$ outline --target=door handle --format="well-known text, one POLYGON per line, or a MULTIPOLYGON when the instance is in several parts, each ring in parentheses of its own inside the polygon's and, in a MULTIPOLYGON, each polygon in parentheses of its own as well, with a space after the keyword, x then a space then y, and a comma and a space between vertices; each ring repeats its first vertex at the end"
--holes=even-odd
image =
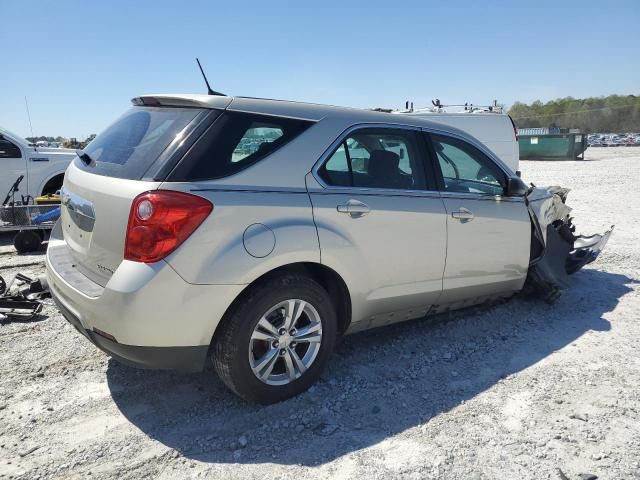
POLYGON ((474 219, 474 213, 469 210, 463 207, 460 208, 460 209, 451 213, 451 216, 462 221, 470 221, 474 219))
POLYGON ((351 200, 345 204, 341 204, 337 205, 337 211, 341 213, 345 213, 349 214, 353 217, 359 217, 365 215, 370 212, 369 206, 361 202, 351 200))

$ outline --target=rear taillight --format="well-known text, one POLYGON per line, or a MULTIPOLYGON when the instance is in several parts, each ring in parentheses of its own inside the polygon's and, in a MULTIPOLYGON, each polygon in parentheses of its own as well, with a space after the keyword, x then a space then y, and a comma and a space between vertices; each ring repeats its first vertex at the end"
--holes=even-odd
POLYGON ((128 260, 147 263, 151 263, 161 260, 172 252, 191 235, 213 210, 213 204, 201 197, 181 192, 159 190, 140 194, 134 200, 131 208, 126 235, 124 258, 128 260))

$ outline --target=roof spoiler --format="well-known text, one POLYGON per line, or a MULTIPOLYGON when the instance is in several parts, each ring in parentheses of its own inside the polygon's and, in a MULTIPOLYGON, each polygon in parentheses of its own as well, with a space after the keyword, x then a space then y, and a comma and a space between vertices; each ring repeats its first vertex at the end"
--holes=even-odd
POLYGON ((131 103, 135 106, 160 107, 174 107, 197 108, 226 108, 231 101, 233 97, 223 96, 194 95, 188 94, 153 94, 135 97, 131 99, 131 103))

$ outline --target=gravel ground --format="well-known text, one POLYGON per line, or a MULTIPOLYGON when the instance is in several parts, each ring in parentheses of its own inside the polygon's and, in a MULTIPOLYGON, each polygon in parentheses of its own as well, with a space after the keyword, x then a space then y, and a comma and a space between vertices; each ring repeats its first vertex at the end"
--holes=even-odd
MULTIPOLYGON (((137 370, 121 366, 90 345, 48 303, 42 321, 0 325, 0 478, 181 478, 204 477, 231 479, 263 478, 302 479, 321 478, 577 479, 591 473, 601 479, 640 479, 640 286, 640 188, 640 148, 590 149, 584 162, 521 162, 524 179, 539 184, 559 184, 573 189, 569 196, 579 230, 599 233, 615 223, 617 229, 599 260, 574 276, 574 285, 553 306, 519 297, 495 307, 473 309, 430 320, 421 320, 345 337, 320 384, 296 398, 267 408, 244 403, 228 392, 211 372, 191 375, 137 370)), ((42 256, 13 255, 9 237, 0 237, 0 274, 9 277, 19 271, 32 275, 43 273, 42 256)))

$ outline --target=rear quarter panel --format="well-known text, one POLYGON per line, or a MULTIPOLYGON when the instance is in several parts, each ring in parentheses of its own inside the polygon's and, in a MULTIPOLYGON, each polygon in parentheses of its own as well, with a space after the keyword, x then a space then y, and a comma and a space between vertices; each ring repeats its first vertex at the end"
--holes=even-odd
POLYGON ((209 188, 202 183, 192 184, 164 183, 160 189, 180 190, 207 198, 214 206, 212 213, 194 233, 172 254, 166 260, 186 282, 197 284, 248 284, 267 272, 284 265, 299 262, 311 262, 320 263, 320 253, 317 233, 313 220, 310 200, 305 190, 278 190, 266 191, 235 189, 223 189, 219 186, 209 188), (256 242, 262 251, 259 256, 251 255, 245 246, 250 242, 256 242), (248 228, 258 225, 254 230, 273 233, 254 237, 248 228))

